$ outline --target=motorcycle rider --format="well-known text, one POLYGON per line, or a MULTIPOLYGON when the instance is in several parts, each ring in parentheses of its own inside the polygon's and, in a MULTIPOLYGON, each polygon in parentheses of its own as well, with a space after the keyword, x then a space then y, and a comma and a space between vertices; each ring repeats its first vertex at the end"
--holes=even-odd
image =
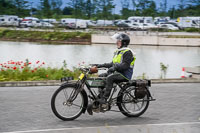
POLYGON ((110 93, 113 87, 113 83, 116 82, 124 82, 130 80, 132 77, 134 65, 135 59, 135 54, 131 49, 127 47, 129 45, 130 41, 130 39, 128 35, 124 33, 115 33, 111 38, 115 40, 116 40, 117 48, 118 48, 114 53, 113 59, 112 62, 108 63, 100 64, 96 66, 99 68, 103 67, 108 68, 108 69, 107 73, 105 73, 98 76, 103 77, 107 77, 106 80, 106 87, 105 91, 103 95, 99 101, 101 104, 105 104, 110 95, 110 93))

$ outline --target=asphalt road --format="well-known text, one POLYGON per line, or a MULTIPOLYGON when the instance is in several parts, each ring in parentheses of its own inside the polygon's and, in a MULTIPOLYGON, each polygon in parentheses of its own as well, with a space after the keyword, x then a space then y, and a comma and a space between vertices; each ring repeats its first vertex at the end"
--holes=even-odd
POLYGON ((157 125, 157 132, 160 128, 159 125, 165 123, 164 125, 172 126, 173 125, 177 125, 181 127, 186 127, 189 125, 193 125, 195 128, 195 133, 200 133, 200 83, 186 83, 174 84, 153 84, 151 88, 153 95, 156 99, 156 101, 151 102, 149 107, 145 113, 141 117, 135 118, 128 118, 118 112, 95 113, 93 116, 87 114, 83 114, 77 119, 73 121, 62 121, 55 117, 51 110, 50 103, 52 94, 59 86, 27 87, 0 87, 0 132, 15 132, 19 131, 32 132, 52 132, 70 131, 70 129, 82 130, 84 126, 84 130, 90 130, 94 127, 112 127, 119 131, 118 128, 122 126, 133 131, 130 127, 135 126, 135 127, 143 125, 149 124, 153 127, 157 125))

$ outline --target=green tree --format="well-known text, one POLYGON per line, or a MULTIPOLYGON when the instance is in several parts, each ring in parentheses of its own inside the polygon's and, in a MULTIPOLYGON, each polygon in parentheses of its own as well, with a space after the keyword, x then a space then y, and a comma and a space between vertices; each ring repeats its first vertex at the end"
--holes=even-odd
POLYGON ((38 13, 38 17, 40 18, 44 18, 42 17, 47 18, 51 18, 52 14, 51 7, 49 0, 40 0, 40 11, 38 13))
POLYGON ((132 11, 133 10, 129 9, 130 5, 130 1, 128 0, 121 0, 122 9, 121 12, 122 17, 120 18, 125 19, 126 19, 131 16, 132 16, 132 11))
POLYGON ((64 16, 65 15, 72 15, 73 8, 69 7, 65 7, 62 12, 64 16))
POLYGON ((28 16, 30 11, 28 10, 29 4, 28 6, 28 1, 24 0, 13 0, 13 4, 15 5, 16 9, 16 13, 15 14, 20 17, 23 17, 28 16))
POLYGON ((16 7, 14 5, 12 0, 0 0, 0 15, 6 15, 4 14, 9 15, 14 15, 15 13, 15 11, 16 7))
POLYGON ((60 16, 62 13, 61 8, 62 4, 62 0, 51 0, 50 4, 51 2, 51 6, 53 18, 57 18, 56 19, 60 18, 60 16))
POLYGON ((112 9, 115 7, 113 3, 113 0, 99 0, 98 3, 97 8, 98 6, 97 12, 97 16, 101 19, 112 19, 112 9))

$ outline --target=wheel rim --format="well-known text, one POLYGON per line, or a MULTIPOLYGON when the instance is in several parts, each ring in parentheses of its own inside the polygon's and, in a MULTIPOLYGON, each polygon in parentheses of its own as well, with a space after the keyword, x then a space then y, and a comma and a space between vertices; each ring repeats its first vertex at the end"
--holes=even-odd
POLYGON ((123 104, 122 102, 122 107, 126 112, 127 113, 133 115, 137 115, 144 111, 145 110, 145 106, 146 107, 148 103, 147 99, 148 99, 147 95, 142 99, 135 99, 134 93, 135 91, 134 89, 130 91, 125 93, 124 94, 122 98, 123 104), (132 101, 133 102, 128 102, 128 101, 132 101))
POLYGON ((64 118, 69 119, 76 117, 80 114, 83 108, 83 96, 79 93, 76 98, 73 102, 69 102, 69 98, 71 93, 76 89, 73 88, 65 88, 61 90, 57 95, 55 99, 55 108, 57 112, 60 116, 64 118))

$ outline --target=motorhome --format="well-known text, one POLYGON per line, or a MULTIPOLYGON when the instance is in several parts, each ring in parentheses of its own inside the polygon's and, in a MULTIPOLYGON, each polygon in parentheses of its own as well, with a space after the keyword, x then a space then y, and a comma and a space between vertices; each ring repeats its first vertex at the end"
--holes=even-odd
POLYGON ((55 20, 57 19, 42 19, 43 22, 47 22, 53 24, 59 23, 55 20))
POLYGON ((99 26, 109 26, 113 25, 113 21, 111 20, 97 20, 97 21, 96 25, 99 26))
POLYGON ((34 17, 26 17, 23 19, 28 20, 35 21, 39 21, 39 19, 34 17))
POLYGON ((75 23, 80 20, 82 20, 82 19, 68 18, 63 18, 65 19, 61 19, 60 21, 62 25, 66 25, 70 23, 75 23))
POLYGON ((19 24, 19 20, 18 16, 6 15, 1 15, 0 18, 0 26, 18 26, 19 24))
POLYGON ((199 28, 200 24, 200 17, 180 17, 178 18, 177 19, 177 23, 180 27, 187 28, 194 27, 199 28))
POLYGON ((132 21, 134 23, 152 23, 153 25, 153 17, 143 17, 135 16, 131 16, 133 17, 129 17, 128 20, 132 21))

